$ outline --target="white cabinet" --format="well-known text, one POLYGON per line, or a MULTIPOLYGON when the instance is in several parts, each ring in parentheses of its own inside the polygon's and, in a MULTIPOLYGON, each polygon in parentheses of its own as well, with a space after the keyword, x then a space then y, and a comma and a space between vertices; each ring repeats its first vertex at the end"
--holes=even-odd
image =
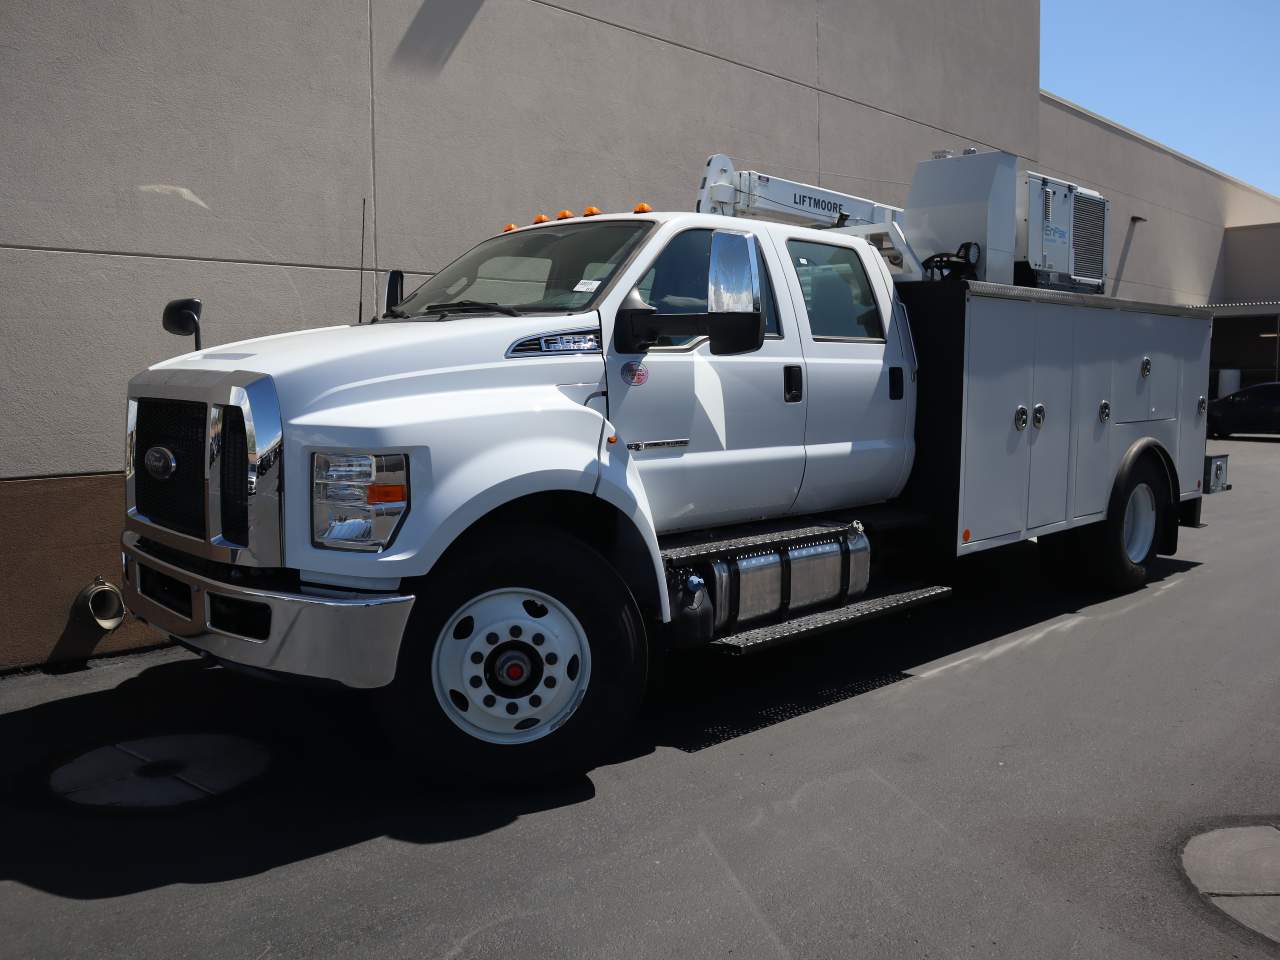
POLYGON ((1114 401, 1112 397, 1113 350, 1109 338, 1116 321, 1108 310, 1080 310, 1074 327, 1076 368, 1072 410, 1074 441, 1073 517, 1077 518, 1104 513, 1107 508, 1113 482, 1110 447, 1114 401))
POLYGON ((1032 322, 1035 341, 1031 399, 1031 424, 1026 432, 1030 449, 1030 468, 1026 525, 1029 530, 1067 520, 1072 410, 1075 317, 1071 308, 1055 305, 1035 312, 1032 322))
POLYGON ((1009 537, 1068 520, 1077 311, 1065 306, 1029 303, 1011 299, 973 298, 968 305, 963 427, 963 474, 958 536, 961 545, 1009 537))
POLYGON ((962 542, 975 542, 1022 531, 1026 521, 1029 450, 1026 432, 1029 428, 1032 367, 1035 343, 1033 326, 1026 322, 1025 305, 1015 300, 971 299, 967 326, 963 428, 963 457, 959 535, 962 542))

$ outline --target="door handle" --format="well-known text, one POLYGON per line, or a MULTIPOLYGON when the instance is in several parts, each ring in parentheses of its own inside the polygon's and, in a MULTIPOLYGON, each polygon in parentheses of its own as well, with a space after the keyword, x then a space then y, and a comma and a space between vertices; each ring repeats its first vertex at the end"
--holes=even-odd
POLYGON ((784 402, 791 403, 800 402, 803 398, 803 374, 801 365, 785 365, 784 370, 784 402))
POLYGON ((1032 416, 1032 425, 1038 429, 1042 428, 1046 415, 1046 411, 1043 404, 1037 404, 1033 407, 1032 416))
POLYGON ((896 366, 889 367, 889 378, 890 400, 901 400, 904 396, 904 375, 903 368, 896 366))
POLYGON ((1015 410, 1014 415, 1014 425, 1016 430, 1020 432, 1026 428, 1028 423, 1028 411, 1026 407, 1022 405, 1018 405, 1015 410))

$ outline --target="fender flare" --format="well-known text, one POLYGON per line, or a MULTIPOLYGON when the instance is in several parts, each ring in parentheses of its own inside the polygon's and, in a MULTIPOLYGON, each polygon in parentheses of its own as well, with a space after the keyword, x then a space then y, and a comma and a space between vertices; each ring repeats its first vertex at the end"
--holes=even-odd
POLYGON ((1178 511, 1180 486, 1175 463, 1163 444, 1151 437, 1143 437, 1133 442, 1120 459, 1108 504, 1108 519, 1124 509, 1122 495, 1137 464, 1145 458, 1152 458, 1162 466, 1166 481, 1169 508, 1162 519, 1159 535, 1158 553, 1168 555, 1176 553, 1178 543, 1179 515, 1178 511))

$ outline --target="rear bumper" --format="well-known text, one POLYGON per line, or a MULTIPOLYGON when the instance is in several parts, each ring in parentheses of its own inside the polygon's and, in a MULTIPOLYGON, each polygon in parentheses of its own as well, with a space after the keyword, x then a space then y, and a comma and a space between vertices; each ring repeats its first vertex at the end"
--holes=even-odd
POLYGON ((138 534, 126 531, 123 536, 123 592, 126 605, 135 615, 190 647, 230 663, 258 669, 333 681, 354 688, 385 687, 394 678, 402 635, 415 599, 412 595, 357 594, 335 591, 315 595, 258 590, 211 579, 152 556, 141 546, 138 534))

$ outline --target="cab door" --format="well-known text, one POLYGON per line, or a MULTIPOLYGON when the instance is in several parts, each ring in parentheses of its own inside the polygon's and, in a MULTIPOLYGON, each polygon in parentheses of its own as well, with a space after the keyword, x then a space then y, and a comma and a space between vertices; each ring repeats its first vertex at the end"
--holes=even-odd
POLYGON ((805 475, 793 512, 813 512, 882 501, 897 495, 904 484, 913 454, 914 375, 895 318, 892 289, 875 258, 879 256, 867 243, 843 242, 815 231, 783 228, 773 234, 786 273, 787 287, 795 311, 801 318, 801 342, 805 355, 808 414, 805 432, 805 475))
MULTIPOLYGON (((751 232, 759 258, 762 308, 767 333, 760 350, 736 355, 712 355, 706 337, 666 338, 643 354, 620 353, 615 340, 606 346, 609 416, 638 469, 659 533, 783 515, 791 506, 799 491, 805 463, 804 430, 807 401, 803 391, 803 360, 793 314, 779 307, 777 255, 751 232)), ((650 262, 641 269, 636 287, 642 299, 662 313, 706 313, 712 229, 698 227, 673 231, 650 262)))

